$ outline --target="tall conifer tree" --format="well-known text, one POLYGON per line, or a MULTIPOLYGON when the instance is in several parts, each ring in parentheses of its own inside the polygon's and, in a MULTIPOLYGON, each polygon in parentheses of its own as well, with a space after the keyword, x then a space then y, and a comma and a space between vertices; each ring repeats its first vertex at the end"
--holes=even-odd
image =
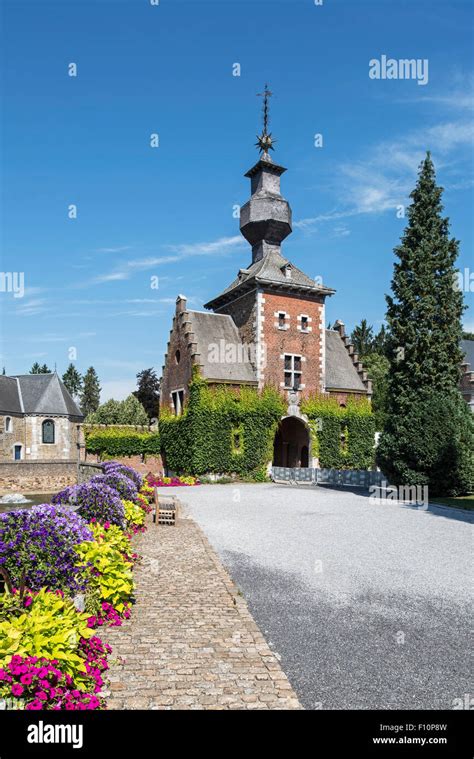
POLYGON ((429 495, 457 495, 465 493, 472 487, 473 469, 473 421, 471 412, 459 392, 460 364, 463 356, 460 344, 462 334, 461 317, 464 309, 462 293, 456 286, 456 263, 459 242, 449 236, 449 220, 442 216, 442 189, 436 185, 434 167, 429 152, 421 165, 417 184, 411 195, 412 203, 408 210, 408 223, 399 246, 394 250, 398 260, 395 264, 392 285, 393 296, 387 296, 387 320, 390 332, 388 342, 389 374, 387 420, 377 450, 377 462, 393 485, 429 485, 429 495))

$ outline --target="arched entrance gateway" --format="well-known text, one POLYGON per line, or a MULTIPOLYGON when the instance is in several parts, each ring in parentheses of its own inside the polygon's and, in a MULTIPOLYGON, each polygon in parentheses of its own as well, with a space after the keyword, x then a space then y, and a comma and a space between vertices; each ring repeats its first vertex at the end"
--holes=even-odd
POLYGON ((299 418, 295 416, 289 416, 282 419, 276 433, 274 443, 273 466, 288 467, 292 468, 309 466, 309 450, 310 442, 308 429, 304 422, 299 418))

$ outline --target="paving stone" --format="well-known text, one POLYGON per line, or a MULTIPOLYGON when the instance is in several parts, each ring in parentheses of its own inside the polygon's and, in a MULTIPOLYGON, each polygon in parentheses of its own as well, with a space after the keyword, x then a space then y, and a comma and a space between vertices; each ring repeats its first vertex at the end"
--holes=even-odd
POLYGON ((296 695, 251 615, 245 602, 197 524, 190 518, 178 519, 175 528, 153 524, 149 519, 147 532, 134 538, 134 550, 149 560, 135 566, 136 599, 131 618, 120 627, 104 629, 101 636, 113 647, 109 677, 111 696, 108 701, 108 709, 301 709, 296 695), (150 571, 150 559, 159 571, 150 571))

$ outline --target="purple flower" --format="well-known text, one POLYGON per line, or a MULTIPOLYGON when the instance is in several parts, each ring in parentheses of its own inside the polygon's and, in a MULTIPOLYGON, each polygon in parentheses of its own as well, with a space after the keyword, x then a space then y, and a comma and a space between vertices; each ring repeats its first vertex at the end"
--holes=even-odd
POLYGON ((89 482, 79 485, 74 486, 66 491, 61 491, 56 497, 61 496, 63 492, 70 502, 73 501, 78 508, 78 514, 82 516, 88 523, 94 518, 101 523, 108 521, 122 527, 124 526, 124 508, 117 491, 106 483, 102 481, 94 481, 98 478, 92 478, 89 482))
POLYGON ((141 488, 143 484, 143 478, 137 471, 130 467, 120 463, 116 461, 108 461, 103 464, 104 472, 108 474, 113 471, 119 472, 123 474, 133 481, 137 489, 141 488))
POLYGON ((137 496, 137 488, 134 482, 128 477, 118 471, 112 470, 110 472, 92 477, 89 483, 95 483, 104 484, 114 488, 122 499, 135 501, 137 496))
POLYGON ((12 578, 14 584, 19 584, 23 571, 26 572, 25 582, 27 587, 35 590, 44 586, 53 589, 62 589, 74 592, 84 589, 85 583, 84 570, 77 566, 76 544, 94 538, 83 518, 66 507, 45 504, 26 509, 22 509, 0 514, 0 557, 4 559, 3 563, 12 578))

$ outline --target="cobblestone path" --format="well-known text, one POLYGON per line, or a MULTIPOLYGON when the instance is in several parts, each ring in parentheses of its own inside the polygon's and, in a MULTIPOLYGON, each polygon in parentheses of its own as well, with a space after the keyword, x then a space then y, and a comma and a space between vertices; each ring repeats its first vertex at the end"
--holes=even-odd
POLYGON ((244 601, 197 524, 189 518, 180 518, 175 527, 155 525, 150 521, 147 532, 135 539, 135 548, 143 557, 143 561, 135 567, 136 599, 131 618, 118 628, 109 628, 103 637, 113 646, 109 676, 110 696, 108 702, 111 709, 301 709, 294 691, 252 617, 244 601))

